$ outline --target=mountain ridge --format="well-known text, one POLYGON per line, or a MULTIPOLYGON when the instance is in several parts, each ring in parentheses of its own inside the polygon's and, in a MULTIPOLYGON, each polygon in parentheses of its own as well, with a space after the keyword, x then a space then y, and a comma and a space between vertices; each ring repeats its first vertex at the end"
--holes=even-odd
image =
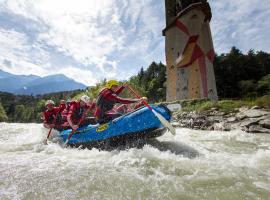
POLYGON ((19 95, 19 94, 26 95, 34 95, 45 94, 55 92, 66 91, 70 91, 80 89, 85 89, 87 86, 72 79, 68 77, 63 74, 56 74, 43 77, 38 76, 34 75, 17 75, 6 72, 2 70, 0 70, 0 91, 7 92, 8 92, 19 95))

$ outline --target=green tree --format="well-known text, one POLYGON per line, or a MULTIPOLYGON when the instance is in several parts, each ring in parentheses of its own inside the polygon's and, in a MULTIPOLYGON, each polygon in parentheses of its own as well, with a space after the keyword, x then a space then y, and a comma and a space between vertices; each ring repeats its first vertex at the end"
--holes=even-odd
POLYGON ((224 98, 239 98, 251 95, 255 95, 258 94, 257 88, 255 87, 250 88, 252 79, 255 85, 263 76, 269 75, 270 67, 270 54, 261 51, 259 52, 254 52, 254 50, 251 50, 245 55, 238 49, 236 47, 232 47, 231 51, 227 54, 216 55, 214 62, 214 67, 216 79, 217 89, 219 97, 224 98), (253 91, 250 90, 253 89, 253 91))
POLYGON ((25 106, 23 105, 16 105, 15 108, 14 120, 17 122, 24 122, 26 118, 26 113, 25 106))
POLYGON ((241 94, 241 96, 246 97, 252 97, 257 96, 256 89, 256 84, 254 80, 244 80, 239 82, 239 86, 241 94))
POLYGON ((8 120, 8 118, 4 109, 0 101, 0 122, 4 122, 8 120))
POLYGON ((262 79, 258 81, 257 89, 260 96, 266 95, 270 95, 270 74, 267 74, 269 75, 263 77, 262 79))

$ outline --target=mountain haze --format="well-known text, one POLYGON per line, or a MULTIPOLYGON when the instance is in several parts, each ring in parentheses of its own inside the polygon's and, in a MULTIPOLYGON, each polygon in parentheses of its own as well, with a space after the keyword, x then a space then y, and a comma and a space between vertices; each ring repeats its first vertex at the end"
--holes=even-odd
POLYGON ((80 89, 85 89, 87 86, 81 83, 79 83, 70 78, 69 78, 62 74, 50 75, 51 76, 41 77, 33 75, 16 75, 5 72, 1 70, 0 71, 0 91, 9 92, 15 94, 33 95, 64 91, 68 91, 80 89))

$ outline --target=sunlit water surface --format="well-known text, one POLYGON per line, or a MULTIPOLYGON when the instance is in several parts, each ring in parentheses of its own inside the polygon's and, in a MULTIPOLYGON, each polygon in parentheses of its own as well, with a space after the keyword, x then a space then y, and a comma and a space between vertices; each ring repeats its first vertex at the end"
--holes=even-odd
POLYGON ((168 133, 154 141, 141 147, 109 151, 64 148, 60 145, 51 142, 47 145, 41 144, 47 133, 40 124, 14 124, 0 123, 0 199, 101 199, 137 199, 205 199, 209 200, 214 199, 234 200, 243 199, 270 199, 270 135, 264 134, 249 134, 238 131, 229 132, 199 131, 179 128, 175 137, 168 133))

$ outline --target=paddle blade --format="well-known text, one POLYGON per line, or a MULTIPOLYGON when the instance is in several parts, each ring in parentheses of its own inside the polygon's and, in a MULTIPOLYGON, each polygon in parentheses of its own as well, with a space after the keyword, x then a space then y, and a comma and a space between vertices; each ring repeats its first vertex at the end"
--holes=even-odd
POLYGON ((67 144, 69 140, 68 138, 63 145, 64 148, 68 147, 67 146, 67 144))
POLYGON ((168 128, 170 132, 174 135, 176 134, 176 132, 172 125, 160 114, 154 110, 152 108, 152 111, 155 115, 160 121, 163 125, 163 126, 168 128))

